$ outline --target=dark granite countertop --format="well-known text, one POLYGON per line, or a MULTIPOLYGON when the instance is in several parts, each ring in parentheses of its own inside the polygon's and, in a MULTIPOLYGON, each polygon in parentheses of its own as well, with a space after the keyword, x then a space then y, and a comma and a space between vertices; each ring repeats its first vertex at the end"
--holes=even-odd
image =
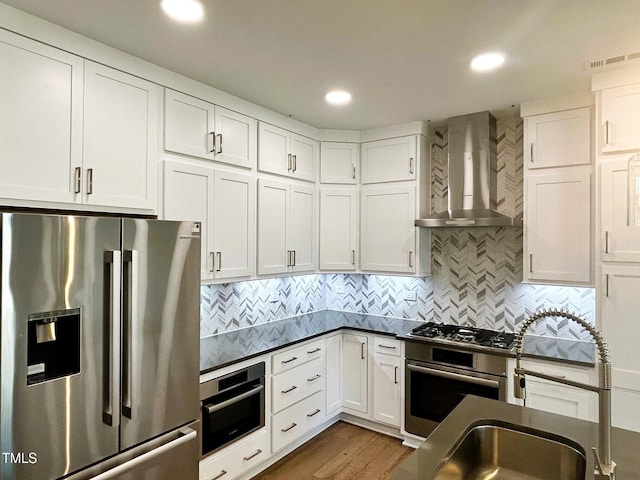
MULTIPOLYGON (((328 310, 324 310, 215 335, 200 339, 200 370, 202 374, 263 354, 326 334, 343 328, 378 334, 393 336, 400 335, 404 336, 421 323, 420 321, 364 314, 328 310)), ((592 343, 537 336, 526 336, 524 346, 524 354, 529 357, 555 361, 584 366, 593 366, 595 362, 595 347, 592 343)), ((509 356, 514 356, 515 352, 505 352, 509 356)))
POLYGON ((247 328, 202 338, 200 342, 200 373, 206 373, 228 365, 326 334, 343 328, 371 333, 393 336, 407 333, 420 324, 419 321, 329 310, 325 310, 262 324, 247 328))
MULTIPOLYGON (((564 437, 581 446, 586 454, 587 462, 587 479, 592 478, 594 463, 591 447, 598 446, 598 425, 595 423, 483 398, 468 395, 434 431, 421 446, 398 467, 392 476, 391 480, 414 480, 433 479, 442 461, 454 447, 459 439, 472 425, 480 423, 505 423, 528 429, 532 429, 564 437)), ((612 457, 617 465, 617 478, 621 480, 640 480, 640 433, 612 428, 612 457)))
POLYGON ((527 357, 557 361, 576 365, 594 367, 596 359, 595 343, 543 336, 525 335, 523 350, 523 354, 527 357))

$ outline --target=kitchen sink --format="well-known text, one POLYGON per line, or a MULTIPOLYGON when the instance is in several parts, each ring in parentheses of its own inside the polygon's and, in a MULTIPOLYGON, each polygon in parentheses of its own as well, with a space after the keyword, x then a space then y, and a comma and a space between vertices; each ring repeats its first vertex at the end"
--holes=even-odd
POLYGON ((433 478, 439 480, 470 480, 474 479, 493 480, 509 479, 514 480, 585 480, 586 464, 586 455, 582 447, 565 438, 535 430, 524 429, 520 426, 506 423, 493 423, 483 422, 474 424, 461 435, 461 439, 448 454, 433 478))

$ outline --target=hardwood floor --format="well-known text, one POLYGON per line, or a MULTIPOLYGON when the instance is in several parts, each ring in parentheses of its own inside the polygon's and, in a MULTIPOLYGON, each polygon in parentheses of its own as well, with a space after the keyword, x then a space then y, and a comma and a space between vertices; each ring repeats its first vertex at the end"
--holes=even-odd
POLYGON ((415 450, 401 445, 401 440, 390 437, 342 422, 338 422, 291 453, 254 478, 254 480, 320 480, 387 480, 398 464, 415 450))

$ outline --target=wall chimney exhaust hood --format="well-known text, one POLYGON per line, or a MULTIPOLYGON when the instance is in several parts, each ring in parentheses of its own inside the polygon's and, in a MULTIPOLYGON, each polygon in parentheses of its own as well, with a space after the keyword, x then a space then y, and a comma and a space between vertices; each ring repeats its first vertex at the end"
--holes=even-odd
POLYGON ((507 216, 496 211, 497 203, 497 150, 496 119, 489 111, 449 118, 448 123, 448 211, 435 214, 415 221, 415 225, 419 227, 500 226, 522 226, 522 220, 507 216))

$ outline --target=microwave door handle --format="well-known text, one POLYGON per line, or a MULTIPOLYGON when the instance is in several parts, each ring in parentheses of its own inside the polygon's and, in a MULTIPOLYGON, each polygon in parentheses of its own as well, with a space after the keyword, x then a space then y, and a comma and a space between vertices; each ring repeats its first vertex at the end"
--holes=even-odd
POLYGON ((125 284, 123 290, 124 319, 122 336, 124 349, 123 356, 122 410, 123 415, 130 419, 134 418, 133 370, 135 341, 133 332, 138 322, 138 302, 139 296, 138 285, 139 273, 138 250, 125 250, 123 253, 123 263, 127 268, 123 277, 125 284))
POLYGON ((461 381, 494 388, 499 388, 499 382, 494 380, 487 379, 461 374, 419 366, 411 364, 407 364, 407 368, 411 371, 422 373, 452 380, 461 381))
POLYGON ((119 426, 120 415, 119 411, 120 385, 119 380, 120 360, 120 327, 121 293, 121 251, 106 251, 104 257, 105 271, 108 271, 107 297, 105 301, 108 306, 106 318, 104 320, 108 330, 107 338, 108 344, 105 349, 105 366, 108 372, 104 379, 103 402, 103 423, 113 427, 119 426))
POLYGON ((264 390, 264 385, 260 384, 250 390, 239 395, 235 397, 219 403, 217 404, 208 404, 204 406, 208 414, 216 413, 215 412, 225 408, 264 390))

